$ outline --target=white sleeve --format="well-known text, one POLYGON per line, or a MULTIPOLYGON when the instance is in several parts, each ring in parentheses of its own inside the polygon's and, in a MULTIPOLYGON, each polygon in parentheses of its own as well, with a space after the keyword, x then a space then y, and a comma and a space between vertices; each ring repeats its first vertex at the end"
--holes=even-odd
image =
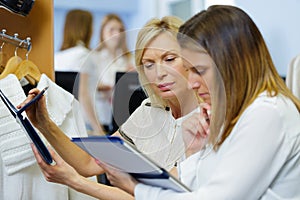
MULTIPOLYGON (((242 199, 246 200, 259 199, 270 185, 284 163, 289 153, 288 142, 285 137, 284 132, 284 122, 280 110, 270 103, 263 104, 252 107, 255 109, 248 109, 243 115, 234 129, 231 133, 229 144, 221 159, 218 161, 218 165, 207 183, 193 192, 187 193, 179 193, 143 185, 138 185, 135 189, 136 200, 147 198, 155 200, 165 199, 180 200, 199 199, 211 200, 228 199, 237 200, 242 199)), ((183 171, 192 166, 187 166, 181 169, 183 171)))
POLYGON ((192 155, 183 161, 179 163, 178 168, 178 176, 180 181, 185 185, 190 187, 196 184, 196 178, 195 174, 196 174, 198 159, 199 161, 200 152, 199 152, 192 155))

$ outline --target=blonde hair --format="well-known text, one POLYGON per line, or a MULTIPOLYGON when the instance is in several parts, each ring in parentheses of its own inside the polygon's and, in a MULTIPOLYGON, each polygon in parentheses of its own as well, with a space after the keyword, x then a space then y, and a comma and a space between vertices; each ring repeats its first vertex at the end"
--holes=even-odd
POLYGON ((92 27, 93 17, 91 13, 89 11, 77 9, 75 9, 69 11, 66 16, 64 28, 64 36, 62 45, 60 49, 60 50, 64 50, 75 46, 79 43, 77 42, 82 42, 86 48, 89 48, 91 38, 92 34, 92 27))
POLYGON ((135 60, 136 68, 138 72, 140 82, 145 92, 150 99, 152 105, 162 107, 167 107, 167 102, 154 92, 148 82, 144 72, 144 68, 142 66, 142 59, 145 50, 150 42, 162 33, 169 33, 172 37, 176 38, 177 33, 180 26, 183 22, 182 20, 176 17, 172 16, 166 16, 161 19, 155 18, 152 19, 145 24, 143 28, 139 31, 136 44, 135 51, 135 60))

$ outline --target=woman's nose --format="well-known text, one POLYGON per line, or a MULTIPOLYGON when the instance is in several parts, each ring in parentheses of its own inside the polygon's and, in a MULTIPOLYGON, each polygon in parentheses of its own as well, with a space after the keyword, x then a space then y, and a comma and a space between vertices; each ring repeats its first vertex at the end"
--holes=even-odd
POLYGON ((158 64, 157 67, 157 75, 160 79, 161 78, 167 75, 167 72, 164 66, 160 64, 158 64))
POLYGON ((195 75, 191 74, 189 74, 188 79, 188 87, 191 89, 199 89, 201 87, 201 83, 195 75))
POLYGON ((196 82, 189 83, 189 87, 192 89, 199 89, 201 87, 201 83, 196 81, 196 82))

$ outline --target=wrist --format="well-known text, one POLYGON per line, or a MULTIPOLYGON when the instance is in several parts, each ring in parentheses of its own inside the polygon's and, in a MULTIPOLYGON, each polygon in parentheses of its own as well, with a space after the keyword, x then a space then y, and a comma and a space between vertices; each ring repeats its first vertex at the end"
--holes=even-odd
POLYGON ((132 181, 131 181, 129 186, 127 190, 128 193, 134 196, 134 192, 135 188, 139 182, 135 179, 132 177, 132 181))
POLYGON ((199 151, 191 150, 186 150, 185 154, 186 158, 187 158, 196 153, 197 152, 199 151))
POLYGON ((197 146, 193 145, 195 146, 192 145, 188 147, 185 147, 185 158, 187 158, 196 153, 200 150, 197 146))
POLYGON ((49 120, 46 121, 42 123, 38 123, 40 124, 36 127, 43 133, 47 133, 52 132, 50 131, 54 129, 52 128, 57 126, 56 125, 53 121, 49 119, 49 120))
POLYGON ((84 188, 86 184, 86 180, 85 182, 86 179, 82 176, 78 174, 79 175, 73 176, 72 177, 72 178, 66 181, 66 185, 72 188, 77 191, 81 192, 82 188, 84 188))

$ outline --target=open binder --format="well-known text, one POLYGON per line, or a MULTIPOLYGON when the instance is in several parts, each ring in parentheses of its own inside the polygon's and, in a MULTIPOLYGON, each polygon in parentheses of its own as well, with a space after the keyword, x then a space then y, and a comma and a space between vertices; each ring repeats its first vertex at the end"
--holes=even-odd
POLYGON ((0 97, 1 99, 8 109, 13 117, 14 117, 23 130, 28 135, 30 139, 35 145, 38 151, 46 163, 53 165, 55 162, 52 158, 48 150, 36 131, 33 127, 33 126, 26 116, 24 115, 24 111, 32 104, 38 100, 43 94, 46 90, 47 88, 43 89, 38 95, 20 109, 18 110, 10 101, 4 94, 0 88, 0 97))
POLYGON ((167 189, 171 189, 178 192, 186 192, 190 191, 187 187, 180 182, 165 170, 159 166, 149 158, 136 149, 133 145, 122 139, 118 137, 112 136, 93 136, 89 137, 82 137, 72 138, 72 141, 96 159, 120 170, 129 173, 139 181, 146 184, 154 186, 158 186, 167 189))

